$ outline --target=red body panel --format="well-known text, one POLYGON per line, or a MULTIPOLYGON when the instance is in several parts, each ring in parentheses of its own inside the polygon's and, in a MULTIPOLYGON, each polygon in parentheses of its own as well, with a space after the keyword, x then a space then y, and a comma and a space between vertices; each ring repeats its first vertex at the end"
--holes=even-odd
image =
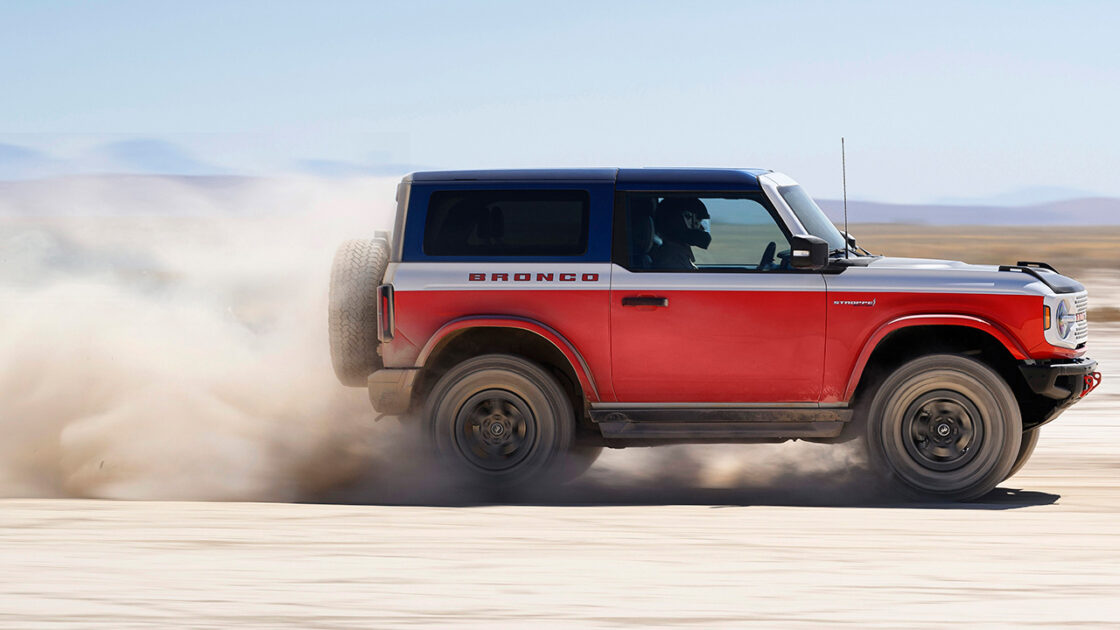
POLYGON ((1077 353, 1053 347, 1044 340, 1042 325, 1043 301, 1042 296, 994 294, 949 293, 867 292, 828 292, 828 339, 825 354, 824 381, 821 402, 841 402, 850 399, 864 366, 875 345, 888 334, 904 326, 923 325, 960 325, 981 329, 997 338, 1016 359, 1069 357, 1077 353), (867 302, 873 300, 874 306, 852 306, 844 302, 867 302))
MULTIPOLYGON (((510 326, 531 330, 548 338, 550 329, 566 344, 550 340, 569 356, 565 346, 572 348, 582 359, 590 373, 584 388, 589 400, 614 400, 610 374, 608 290, 536 290, 520 289, 473 291, 451 290, 396 291, 395 296, 396 320, 398 324, 396 339, 382 347, 385 364, 389 367, 406 367, 416 365, 425 347, 431 348, 438 339, 435 334, 442 329, 441 336, 462 328, 461 324, 451 323, 466 317, 481 318, 474 325, 495 326, 504 318, 523 318, 544 325, 537 329, 524 323, 510 322, 510 326)), ((572 363, 578 377, 582 369, 578 359, 572 363)))
POLYGON ((724 402, 731 403, 816 401, 820 395, 825 342, 825 291, 706 291, 674 290, 654 292, 668 298, 668 307, 622 307, 622 297, 648 295, 650 291, 612 291, 611 306, 613 377, 615 392, 621 402, 724 402))
POLYGON ((895 330, 915 325, 956 325, 980 329, 998 339, 1016 359, 1048 359, 1081 356, 1084 352, 1052 347, 1042 333, 1042 296, 953 293, 780 291, 655 291, 669 298, 669 307, 621 307, 622 297, 644 295, 649 291, 539 290, 520 288, 508 290, 466 291, 398 291, 395 295, 397 329, 395 340, 382 346, 386 367, 403 367, 423 364, 425 347, 429 352, 443 336, 469 326, 508 326, 532 330, 555 344, 569 358, 591 402, 844 402, 850 399, 875 345, 895 330), (518 318, 541 324, 539 328, 518 318))

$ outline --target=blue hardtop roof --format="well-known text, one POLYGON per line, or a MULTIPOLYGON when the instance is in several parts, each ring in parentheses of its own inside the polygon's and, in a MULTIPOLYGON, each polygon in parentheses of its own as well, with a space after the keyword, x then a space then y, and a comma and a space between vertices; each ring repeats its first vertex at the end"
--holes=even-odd
POLYGON ((758 187, 758 176, 772 171, 765 169, 699 168, 590 168, 586 169, 570 168, 555 169, 509 169, 430 171, 416 172, 406 176, 403 181, 424 182, 515 182, 538 181, 587 181, 614 182, 626 186, 689 185, 749 187, 758 187))
POLYGON ((496 169, 474 170, 423 171, 410 174, 405 179, 420 182, 485 181, 534 181, 538 180, 557 181, 614 181, 618 170, 614 168, 598 168, 584 169, 573 168, 569 169, 496 169))

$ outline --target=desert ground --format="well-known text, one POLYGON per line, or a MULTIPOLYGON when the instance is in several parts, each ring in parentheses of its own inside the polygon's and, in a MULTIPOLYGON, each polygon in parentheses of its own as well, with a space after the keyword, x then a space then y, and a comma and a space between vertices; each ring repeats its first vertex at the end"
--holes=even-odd
MULTIPOLYGON (((0 503, 0 628, 285 627, 298 628, 437 627, 721 627, 814 628, 825 624, 843 627, 1102 627, 1120 625, 1120 477, 1120 382, 1114 377, 1045 430, 1035 455, 1024 469, 983 500, 964 504, 920 504, 883 501, 832 481, 809 461, 799 475, 797 459, 825 453, 792 445, 695 448, 649 459, 656 449, 607 451, 587 477, 558 493, 497 504, 449 498, 428 505, 271 503, 9 499, 0 503), (694 459, 735 457, 740 466, 733 486, 699 478, 643 477, 634 473, 635 464, 672 467, 677 456, 694 459), (752 459, 771 471, 753 476, 752 459)), ((1120 327, 1099 326, 1091 345, 1108 375, 1120 374, 1120 327)))

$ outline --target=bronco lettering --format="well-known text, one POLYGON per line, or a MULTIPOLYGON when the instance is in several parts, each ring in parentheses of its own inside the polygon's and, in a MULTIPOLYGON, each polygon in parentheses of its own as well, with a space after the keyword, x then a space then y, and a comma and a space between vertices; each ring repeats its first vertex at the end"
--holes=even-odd
MULTIPOLYGON (((508 282, 512 274, 512 281, 519 282, 551 282, 555 279, 564 282, 598 282, 601 274, 595 273, 585 273, 581 275, 570 273, 538 272, 534 280, 532 272, 518 272, 513 274, 505 273, 489 273, 489 282, 508 282)), ((486 273, 473 272, 468 274, 468 281, 473 282, 488 281, 486 273)))

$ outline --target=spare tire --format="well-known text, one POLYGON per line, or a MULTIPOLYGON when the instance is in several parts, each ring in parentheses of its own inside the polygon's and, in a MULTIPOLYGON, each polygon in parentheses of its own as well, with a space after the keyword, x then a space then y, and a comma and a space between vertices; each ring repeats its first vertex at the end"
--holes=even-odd
POLYGON ((378 352, 377 289, 383 278, 389 257, 389 245, 384 239, 347 241, 338 248, 332 266, 329 295, 329 338, 332 364, 337 377, 344 386, 365 386, 369 375, 383 366, 378 352))

